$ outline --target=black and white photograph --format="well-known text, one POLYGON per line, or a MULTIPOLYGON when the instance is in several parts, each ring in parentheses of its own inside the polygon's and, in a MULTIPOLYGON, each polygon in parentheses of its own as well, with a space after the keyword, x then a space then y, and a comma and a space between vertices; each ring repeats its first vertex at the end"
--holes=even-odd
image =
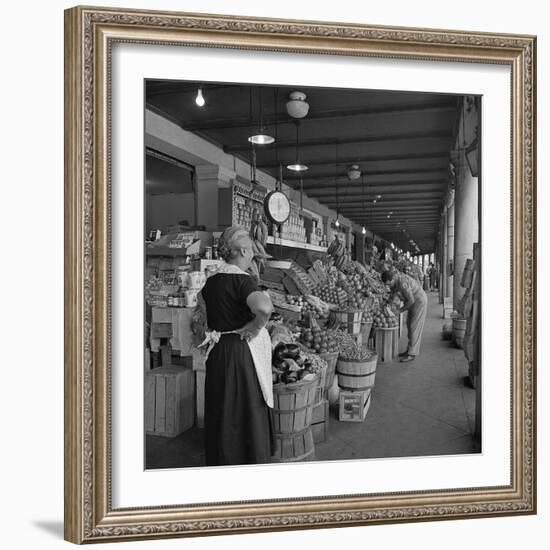
POLYGON ((147 79, 145 85, 144 279, 145 383, 144 387, 145 469, 154 469, 475 454, 482 452, 480 352, 481 256, 481 97, 426 92, 245 84, 147 79))

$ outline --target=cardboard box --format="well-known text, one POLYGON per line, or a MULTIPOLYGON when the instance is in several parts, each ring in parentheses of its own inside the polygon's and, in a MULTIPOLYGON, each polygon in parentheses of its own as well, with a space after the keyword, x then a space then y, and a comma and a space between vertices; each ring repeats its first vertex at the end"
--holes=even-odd
POLYGON ((371 388, 361 391, 356 391, 340 390, 339 401, 339 421, 350 421, 359 422, 364 420, 370 406, 371 398, 371 388))

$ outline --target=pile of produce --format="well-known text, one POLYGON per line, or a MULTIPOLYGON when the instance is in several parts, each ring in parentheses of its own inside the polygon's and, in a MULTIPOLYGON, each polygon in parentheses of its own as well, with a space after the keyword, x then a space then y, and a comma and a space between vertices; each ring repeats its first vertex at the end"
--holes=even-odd
POLYGON ((367 300, 363 293, 359 291, 351 291, 348 295, 348 300, 347 304, 348 308, 353 309, 359 309, 364 310, 367 304, 367 300))
POLYGON ((365 346, 359 346, 355 345, 349 347, 345 350, 341 352, 339 357, 344 360, 367 361, 371 360, 376 353, 365 346))
POLYGON ((312 315, 318 319, 328 319, 330 311, 329 305, 319 298, 312 295, 308 295, 302 309, 302 315, 312 315))
POLYGON ((305 298, 302 296, 297 296, 287 295, 286 298, 286 302, 289 304, 298 306, 301 308, 303 308, 305 302, 305 298))
POLYGON ((332 333, 333 337, 338 343, 339 357, 343 359, 365 361, 370 359, 374 354, 374 352, 365 346, 359 346, 354 338, 346 332, 337 329, 332 331, 327 331, 332 333))
POLYGON ((366 309, 363 314, 362 321, 364 323, 373 323, 374 319, 374 314, 373 310, 369 309, 366 309))
POLYGON ((398 319, 393 312, 389 306, 385 306, 378 311, 374 313, 373 318, 373 323, 374 327, 379 328, 390 328, 398 326, 398 319))
POLYGON ((348 300, 348 293, 342 288, 333 284, 328 283, 316 288, 315 295, 322 299, 325 302, 338 305, 342 307, 346 305, 348 300))
POLYGON ((292 296, 288 295, 286 298, 287 304, 298 307, 301 312, 303 317, 310 315, 312 315, 319 319, 327 319, 329 315, 330 309, 328 305, 324 301, 317 297, 312 295, 302 296, 292 296))
POLYGON ((315 326, 303 328, 300 334, 300 341, 311 350, 317 353, 333 352, 338 351, 338 342, 334 335, 334 331, 323 330, 317 325, 313 325, 315 326))
POLYGON ((336 236, 328 248, 327 252, 332 259, 334 265, 338 270, 342 270, 351 260, 349 252, 344 245, 340 240, 338 236, 336 236))
POLYGON ((272 375, 274 384, 281 383, 288 384, 303 380, 312 380, 324 368, 326 368, 326 362, 318 356, 303 351, 297 343, 286 344, 281 342, 274 348, 272 358, 272 375))

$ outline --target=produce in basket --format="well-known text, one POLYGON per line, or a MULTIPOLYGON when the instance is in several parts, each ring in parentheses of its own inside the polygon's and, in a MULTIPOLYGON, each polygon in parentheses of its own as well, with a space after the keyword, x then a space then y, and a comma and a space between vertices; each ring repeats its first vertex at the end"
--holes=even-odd
POLYGON ((320 357, 314 355, 303 351, 298 344, 289 344, 279 343, 273 351, 272 362, 272 378, 274 384, 279 383, 290 384, 302 380, 309 380, 316 376, 326 364, 320 357))
POLYGON ((398 320, 391 310, 387 308, 383 308, 373 314, 373 325, 377 328, 389 328, 398 326, 398 320))
POLYGON ((356 345, 354 346, 350 346, 340 353, 340 358, 346 360, 367 361, 371 359, 376 353, 365 346, 360 346, 356 345))
POLYGON ((330 331, 323 331, 317 325, 312 328, 303 328, 299 339, 310 349, 318 353, 334 352, 338 350, 338 346, 337 342, 330 331))

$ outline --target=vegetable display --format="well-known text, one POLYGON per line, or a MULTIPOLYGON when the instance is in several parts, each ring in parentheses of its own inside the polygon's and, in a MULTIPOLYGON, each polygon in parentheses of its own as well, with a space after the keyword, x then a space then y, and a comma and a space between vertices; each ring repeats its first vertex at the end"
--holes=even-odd
POLYGON ((333 337, 338 342, 339 357, 343 359, 364 361, 370 359, 375 353, 366 346, 359 346, 354 338, 349 334, 337 329, 333 331, 327 331, 332 333, 333 337))
POLYGON ((272 362, 272 376, 274 384, 281 383, 288 384, 303 380, 311 380, 324 368, 326 368, 326 363, 323 359, 316 355, 307 353, 303 351, 298 344, 290 344, 280 343, 273 349, 272 362))

